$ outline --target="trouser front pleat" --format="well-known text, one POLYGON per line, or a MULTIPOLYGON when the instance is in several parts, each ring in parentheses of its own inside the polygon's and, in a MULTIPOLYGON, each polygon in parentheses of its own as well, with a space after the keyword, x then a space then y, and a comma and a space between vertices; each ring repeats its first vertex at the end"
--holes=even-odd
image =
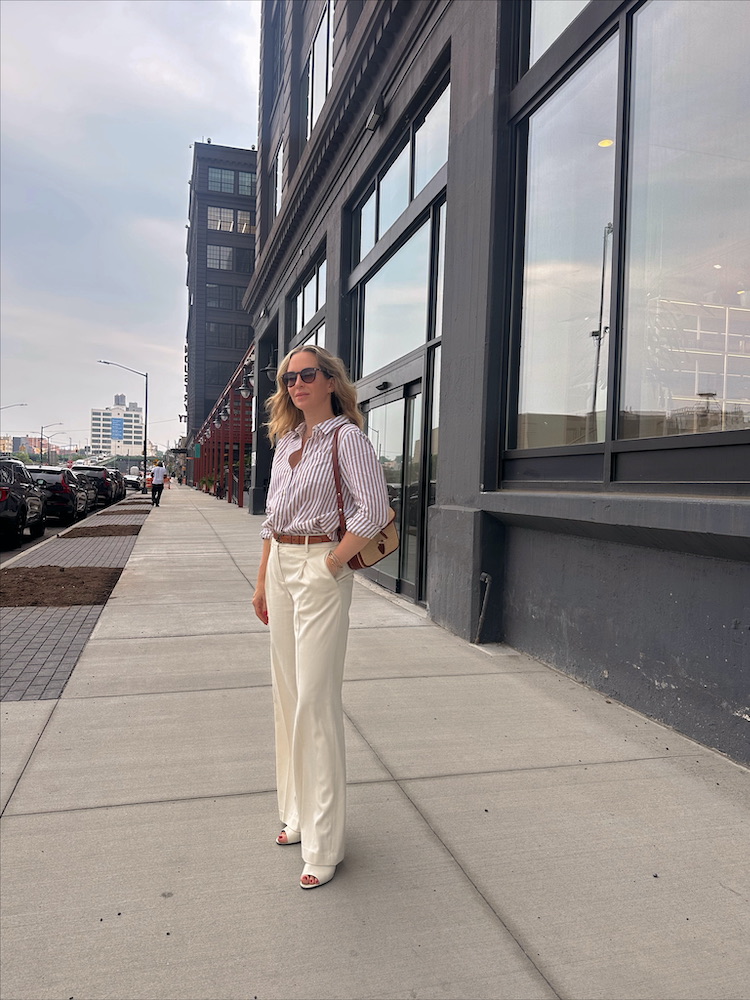
POLYGON ((342 686, 354 573, 347 567, 334 579, 324 561, 333 544, 291 545, 272 542, 266 578, 266 595, 269 617, 276 745, 277 788, 280 820, 289 827, 302 832, 302 859, 310 864, 335 865, 343 859, 345 844, 346 774, 342 697, 342 686))

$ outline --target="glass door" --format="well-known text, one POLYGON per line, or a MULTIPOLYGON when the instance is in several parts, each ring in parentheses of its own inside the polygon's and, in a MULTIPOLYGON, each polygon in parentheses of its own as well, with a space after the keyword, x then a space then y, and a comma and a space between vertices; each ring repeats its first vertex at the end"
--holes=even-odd
POLYGON ((400 540, 400 548, 375 566, 370 574, 378 583, 396 592, 401 592, 416 600, 420 599, 421 569, 424 529, 422 422, 422 405, 421 382, 405 388, 405 396, 373 408, 367 413, 367 430, 385 474, 390 504, 395 511, 400 540))
POLYGON ((400 590, 415 600, 419 599, 418 587, 420 576, 419 572, 423 533, 422 418, 422 393, 418 390, 405 400, 403 483, 403 509, 400 538, 401 544, 400 590))
MULTIPOLYGON (((367 414, 367 433, 374 447, 385 476, 390 506, 395 510, 397 527, 401 536, 403 484, 403 447, 405 400, 401 398, 372 409, 367 414)), ((377 564, 371 572, 378 583, 394 591, 398 590, 400 554, 400 548, 377 564)))

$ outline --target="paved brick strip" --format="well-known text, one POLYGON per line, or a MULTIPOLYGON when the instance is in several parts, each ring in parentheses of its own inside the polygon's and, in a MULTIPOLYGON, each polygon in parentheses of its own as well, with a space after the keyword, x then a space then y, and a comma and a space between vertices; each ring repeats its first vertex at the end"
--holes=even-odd
POLYGON ((2 635, 2 652, 0 674, 0 701, 43 700, 59 698, 87 641, 105 605, 84 605, 65 608, 42 608, 36 607, 0 608, 0 631, 2 635))
MULTIPOLYGON (((30 607, 0 608, 0 701, 43 700, 59 698, 102 612, 104 605, 78 605, 52 608, 30 607)), ((47 566, 124 568, 136 542, 136 536, 110 536, 69 538, 62 535, 13 560, 13 565, 20 567, 47 566)), ((111 509, 96 515, 91 522, 103 527, 107 524, 144 524, 151 508, 135 509, 135 505, 127 511, 111 509)))
POLYGON ((56 539, 54 543, 36 547, 13 562, 15 566, 36 566, 47 565, 77 567, 124 567, 135 544, 136 536, 106 536, 91 538, 56 539))

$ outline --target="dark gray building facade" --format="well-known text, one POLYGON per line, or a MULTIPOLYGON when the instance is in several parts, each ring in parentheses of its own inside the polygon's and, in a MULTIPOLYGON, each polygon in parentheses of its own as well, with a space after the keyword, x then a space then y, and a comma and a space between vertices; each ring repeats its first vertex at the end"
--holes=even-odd
MULTIPOLYGON (((258 262, 245 301, 256 335, 256 372, 273 368, 288 349, 313 338, 346 359, 399 515, 402 549, 370 573, 379 584, 425 605, 434 620, 470 641, 505 641, 711 746, 750 760, 750 121, 750 67, 743 51, 750 15, 744 0, 418 0, 263 2, 258 177, 258 262)), ((254 435, 253 509, 262 511, 271 458, 265 435, 254 435)), ((259 374, 255 382, 260 412, 273 384, 259 374)))
POLYGON ((190 184, 189 219, 187 238, 187 278, 189 309, 185 353, 185 395, 188 446, 192 448, 195 431, 201 426, 232 373, 247 351, 253 336, 249 317, 242 307, 242 299, 255 265, 256 193, 256 151, 195 142, 190 184))

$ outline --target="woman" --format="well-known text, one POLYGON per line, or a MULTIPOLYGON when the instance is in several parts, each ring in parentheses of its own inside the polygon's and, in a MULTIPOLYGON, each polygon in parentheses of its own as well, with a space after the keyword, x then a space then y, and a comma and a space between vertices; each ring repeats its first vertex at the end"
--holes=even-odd
POLYGON ((306 346, 291 351, 278 367, 276 392, 268 402, 270 439, 276 445, 267 500, 267 517, 262 526, 263 550, 253 605, 257 616, 270 627, 279 811, 284 828, 275 841, 282 846, 301 842, 304 867, 300 882, 302 889, 316 888, 331 880, 344 854, 346 773, 343 716, 341 697, 353 577, 347 564, 388 521, 388 498, 383 472, 370 441, 362 431, 363 421, 357 405, 356 392, 341 360, 320 347, 306 346), (332 455, 333 437, 339 430, 339 461, 347 532, 340 538, 332 455))

